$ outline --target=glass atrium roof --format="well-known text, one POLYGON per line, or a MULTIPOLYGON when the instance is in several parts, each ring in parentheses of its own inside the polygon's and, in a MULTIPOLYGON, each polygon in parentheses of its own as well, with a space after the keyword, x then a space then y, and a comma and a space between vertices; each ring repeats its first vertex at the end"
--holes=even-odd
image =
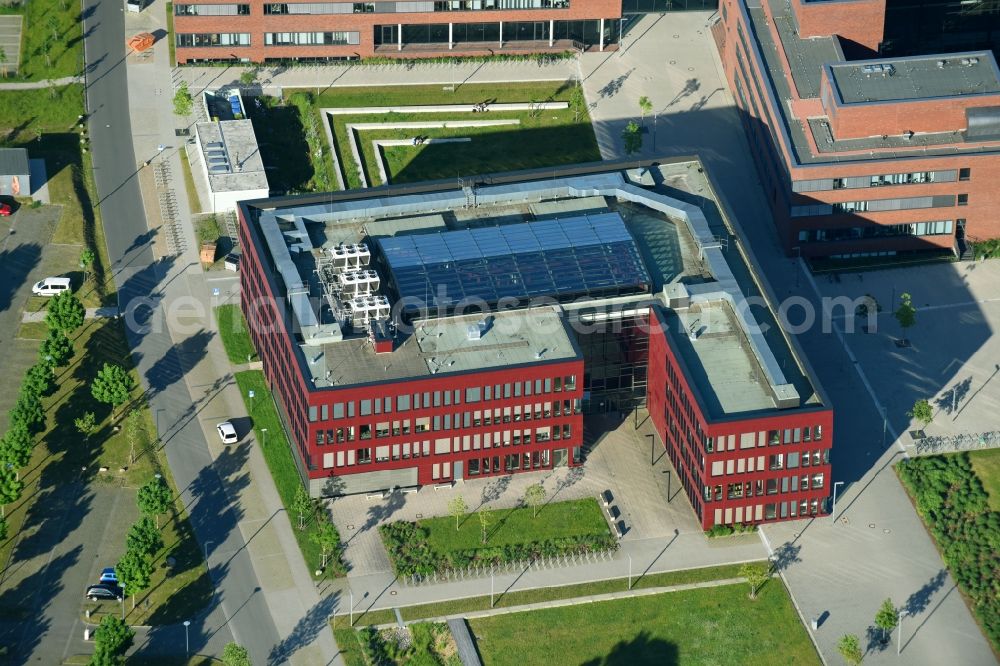
POLYGON ((610 212, 561 219, 445 232, 381 238, 378 242, 400 298, 408 299, 407 309, 424 309, 415 304, 427 302, 439 309, 446 309, 466 300, 481 299, 492 305, 506 296, 523 300, 543 296, 566 300, 582 296, 606 296, 647 291, 650 279, 634 241, 619 213, 610 212))

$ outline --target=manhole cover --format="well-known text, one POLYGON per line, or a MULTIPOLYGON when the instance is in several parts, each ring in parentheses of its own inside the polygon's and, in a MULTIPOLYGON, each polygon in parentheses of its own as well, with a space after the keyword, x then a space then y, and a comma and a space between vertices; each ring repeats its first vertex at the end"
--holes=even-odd
POLYGON ((423 518, 423 514, 421 513, 417 513, 416 516, 417 519, 419 519, 423 518))
POLYGON ((397 591, 393 590, 391 592, 390 590, 390 595, 397 595, 397 591))
POLYGON ((877 526, 873 523, 870 523, 868 526, 869 528, 873 529, 877 526))
POLYGON ((689 67, 688 66, 687 71, 692 72, 694 71, 694 69, 693 67, 689 67))
POLYGON ((676 39, 680 37, 680 35, 678 34, 674 34, 673 37, 674 38, 676 39))
POLYGON ((887 528, 885 529, 883 529, 883 533, 888 534, 892 531, 891 530, 887 528))
POLYGON ((676 60, 670 60, 669 63, 670 65, 674 65, 676 64, 676 60))
POLYGON ((347 529, 350 530, 354 530, 355 528, 355 526, 350 524, 348 526, 347 524, 347 529))

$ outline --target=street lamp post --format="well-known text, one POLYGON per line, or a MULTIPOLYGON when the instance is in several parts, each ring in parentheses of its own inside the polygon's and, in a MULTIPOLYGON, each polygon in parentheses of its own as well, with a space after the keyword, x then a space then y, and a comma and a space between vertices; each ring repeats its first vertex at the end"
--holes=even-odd
POLYGON ((653 149, 655 154, 656 148, 656 129, 657 113, 658 112, 654 111, 653 118, 653 149))
POLYGON ((208 566, 209 554, 209 545, 215 542, 211 541, 213 540, 209 540, 205 542, 205 558, 206 566, 208 566))
POLYGON ((631 590, 632 584, 632 560, 631 555, 628 555, 629 570, 628 577, 628 590, 631 590))
POLYGON ((350 597, 350 609, 349 613, 350 621, 350 626, 353 627, 353 612, 354 604, 353 589, 349 589, 350 597))
POLYGON ((494 601, 495 579, 494 571, 491 567, 491 608, 495 607, 494 606, 494 601))
POLYGON ((261 428, 262 438, 262 446, 266 446, 266 434, 269 430, 266 428, 261 428))
POLYGON ((899 656, 901 652, 902 624, 902 621, 904 617, 910 614, 908 610, 901 610, 899 614, 898 638, 897 643, 897 656, 899 656))
POLYGON ((185 620, 183 623, 185 630, 185 639, 186 653, 186 657, 190 657, 189 642, 189 627, 191 623, 189 620, 185 620))
POLYGON ((837 491, 837 487, 844 484, 846 482, 841 481, 833 483, 833 494, 832 519, 835 524, 836 518, 836 509, 837 491))

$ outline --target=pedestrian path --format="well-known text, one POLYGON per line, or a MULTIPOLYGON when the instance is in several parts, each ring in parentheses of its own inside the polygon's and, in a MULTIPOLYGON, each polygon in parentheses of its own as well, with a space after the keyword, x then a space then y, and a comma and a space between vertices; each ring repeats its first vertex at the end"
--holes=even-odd
POLYGON ((8 82, 0 83, 0 91, 43 89, 52 86, 62 86, 77 83, 83 83, 82 77, 64 77, 62 78, 49 80, 29 82, 8 82))
POLYGON ((461 618, 451 618, 446 621, 456 643, 457 649, 457 653, 463 666, 483 666, 475 646, 471 633, 465 620, 461 618))
MULTIPOLYGON (((98 308, 86 308, 85 319, 107 318, 116 316, 118 313, 118 309, 114 307, 102 307, 98 308)), ((34 312, 24 312, 21 319, 22 323, 44 322, 47 310, 41 310, 34 312)))

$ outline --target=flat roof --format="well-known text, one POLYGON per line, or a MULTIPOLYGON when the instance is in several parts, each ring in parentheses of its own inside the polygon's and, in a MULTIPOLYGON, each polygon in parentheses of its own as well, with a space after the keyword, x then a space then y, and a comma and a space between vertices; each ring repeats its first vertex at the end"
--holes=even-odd
POLYGON ((225 121, 196 123, 196 130, 203 159, 207 170, 210 188, 214 192, 234 192, 268 190, 266 175, 251 120, 230 120, 225 121))
POLYGON ((826 66, 843 102, 847 104, 874 102, 909 101, 994 93, 1000 92, 1000 77, 993 54, 987 50, 968 53, 920 56, 849 62, 829 63, 826 66))
POLYGON ((367 338, 363 337, 322 345, 322 357, 313 364, 313 374, 319 387, 362 384, 390 380, 421 378, 442 374, 477 371, 550 361, 569 360, 581 357, 564 319, 553 306, 521 310, 508 310, 490 315, 487 320, 489 324, 477 339, 470 339, 469 326, 478 328, 483 318, 481 314, 414 321, 414 332, 398 342, 392 353, 374 354, 367 338))
POLYGON ((773 131, 775 143, 787 145, 794 166, 805 166, 954 154, 968 152, 974 153, 997 152, 998 146, 979 141, 966 141, 965 136, 952 136, 947 133, 934 134, 923 140, 903 141, 897 137, 856 139, 835 142, 815 119, 808 120, 791 117, 787 102, 793 97, 791 80, 795 81, 800 96, 804 98, 818 97, 822 65, 844 61, 843 56, 831 57, 823 54, 840 43, 833 38, 799 38, 790 26, 795 25, 791 8, 780 0, 737 0, 737 9, 746 13, 748 32, 746 39, 752 58, 759 56, 767 79, 759 82, 763 96, 775 121, 773 131), (776 45, 769 27, 767 15, 761 5, 766 1, 769 14, 774 17, 781 43, 776 45), (784 49, 792 65, 790 76, 785 71, 778 49, 784 49), (811 134, 819 150, 814 152, 809 140, 811 134))

